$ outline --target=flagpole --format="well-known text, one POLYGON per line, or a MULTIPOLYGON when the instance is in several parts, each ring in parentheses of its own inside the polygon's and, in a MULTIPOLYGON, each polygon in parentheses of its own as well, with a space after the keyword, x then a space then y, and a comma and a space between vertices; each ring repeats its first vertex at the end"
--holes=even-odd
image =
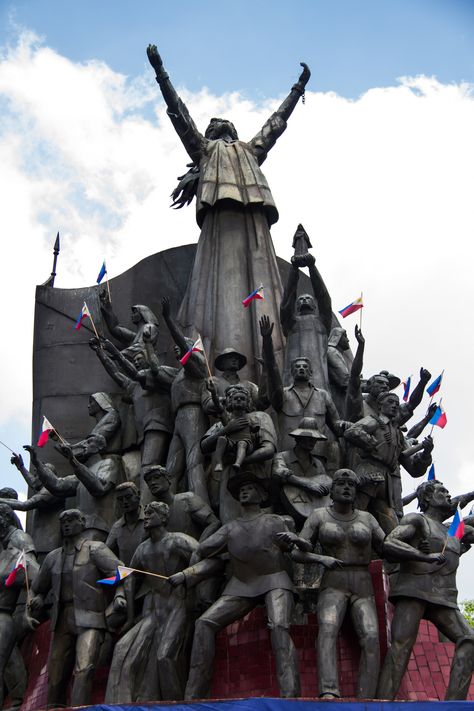
MULTIPOLYGON (((106 277, 106 281, 108 294, 109 300, 111 304, 112 302, 110 288, 109 284, 107 266, 105 272, 106 277)), ((105 265, 105 261, 104 259, 104 263, 105 265)))
POLYGON ((160 574, 153 573, 149 571, 133 568, 129 568, 135 572, 153 576, 162 579, 168 580, 169 576, 160 575, 160 574))
POLYGON ((87 305, 86 301, 84 301, 84 304, 87 310, 88 315, 90 319, 93 329, 97 339, 98 340, 100 341, 100 338, 98 333, 91 313, 87 305))
MULTIPOLYGON (((360 323, 359 328, 361 332, 362 330, 362 317, 363 305, 362 307, 360 310, 360 323)), ((363 304, 363 293, 361 290, 361 303, 363 304)))
POLYGON ((209 364, 205 349, 204 344, 202 340, 201 336, 198 332, 198 337, 201 341, 203 344, 203 353, 205 360, 206 366, 208 371, 209 377, 210 378, 212 379, 212 375, 209 364))
POLYGON ((25 552, 23 549, 23 552, 25 564, 24 573, 25 571, 25 580, 26 590, 27 602, 26 600, 27 605, 29 604, 30 596, 30 591, 28 577, 28 565, 25 552))
POLYGON ((13 454, 15 454, 15 452, 2 441, 0 439, 0 444, 4 446, 7 449, 13 454))
MULTIPOLYGON (((431 436, 432 436, 435 425, 433 424, 431 428, 430 435, 431 436)), ((438 407, 441 408, 442 399, 441 397, 438 407)))

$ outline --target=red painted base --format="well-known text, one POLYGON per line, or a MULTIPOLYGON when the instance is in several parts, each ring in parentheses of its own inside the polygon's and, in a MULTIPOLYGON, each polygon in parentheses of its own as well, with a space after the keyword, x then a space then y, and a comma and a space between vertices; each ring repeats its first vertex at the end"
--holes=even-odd
MULTIPOLYGON (((263 608, 258 608, 243 619, 231 625, 219 634, 217 640, 215 670, 211 694, 212 698, 225 699, 254 696, 279 696, 269 633, 263 608)), ((428 622, 422 621, 416 643, 398 697, 403 700, 443 700, 447 685, 454 648, 453 643, 439 642, 437 630, 428 622)), ((46 707, 47 685, 47 659, 50 639, 49 624, 45 622, 24 644, 23 651, 29 672, 29 684, 22 711, 37 711, 46 707)), ((314 643, 317 635, 317 627, 315 615, 307 615, 306 624, 294 625, 291 630, 297 651, 300 665, 302 696, 312 698, 318 695, 316 655, 314 643)), ((358 642, 347 619, 342 628, 338 644, 338 655, 341 692, 344 698, 354 697, 355 693, 359 654, 358 642)), ((388 627, 391 611, 380 561, 375 561, 371 566, 379 623, 381 655, 383 660, 387 647, 388 627)), ((98 669, 94 685, 92 703, 102 703, 107 677, 107 668, 98 669)), ((467 699, 474 702, 474 681, 467 699)))

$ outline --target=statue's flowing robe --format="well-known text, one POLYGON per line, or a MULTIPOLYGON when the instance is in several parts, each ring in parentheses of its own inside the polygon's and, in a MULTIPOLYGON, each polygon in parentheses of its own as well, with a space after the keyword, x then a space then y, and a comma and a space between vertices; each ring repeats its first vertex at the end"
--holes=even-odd
POLYGON ((182 123, 178 132, 189 153, 201 168, 197 193, 197 221, 201 229, 193 270, 177 317, 189 336, 200 333, 210 361, 225 348, 233 347, 246 355, 248 364, 243 375, 255 380, 255 357, 260 353, 259 317, 265 313, 275 323, 274 340, 277 357, 281 361, 284 340, 279 321, 279 309, 282 291, 282 286, 269 226, 278 220, 278 213, 266 180, 259 166, 278 137, 286 129, 286 120, 274 113, 251 142, 206 139, 199 133, 191 120, 186 116, 187 133, 182 136, 182 123), (264 287, 264 299, 244 308, 241 301, 261 285, 264 287))

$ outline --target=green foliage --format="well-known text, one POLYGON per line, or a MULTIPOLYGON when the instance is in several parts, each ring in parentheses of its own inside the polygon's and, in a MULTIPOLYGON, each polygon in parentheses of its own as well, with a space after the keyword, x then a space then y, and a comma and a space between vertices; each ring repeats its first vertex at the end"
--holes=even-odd
POLYGON ((460 608, 463 615, 471 627, 474 627, 474 600, 467 600, 460 603, 460 608))

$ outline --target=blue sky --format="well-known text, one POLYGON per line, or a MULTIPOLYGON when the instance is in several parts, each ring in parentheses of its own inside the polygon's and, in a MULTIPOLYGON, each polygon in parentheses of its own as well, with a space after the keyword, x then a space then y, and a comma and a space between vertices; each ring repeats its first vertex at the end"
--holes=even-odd
POLYGON ((214 93, 237 89, 253 99, 278 95, 297 76, 297 61, 305 60, 313 70, 312 88, 354 98, 371 87, 392 85, 398 76, 422 74, 435 75, 442 82, 474 81, 474 3, 470 0, 275 0, 239 0, 230 4, 211 0, 174 2, 158 0, 142 0, 139 4, 125 0, 15 0, 0 0, 0 44, 4 44, 19 25, 33 29, 44 37, 46 44, 77 63, 99 58, 121 73, 138 76, 146 66, 145 48, 150 40, 158 45, 175 80, 194 92, 204 84, 214 93))

